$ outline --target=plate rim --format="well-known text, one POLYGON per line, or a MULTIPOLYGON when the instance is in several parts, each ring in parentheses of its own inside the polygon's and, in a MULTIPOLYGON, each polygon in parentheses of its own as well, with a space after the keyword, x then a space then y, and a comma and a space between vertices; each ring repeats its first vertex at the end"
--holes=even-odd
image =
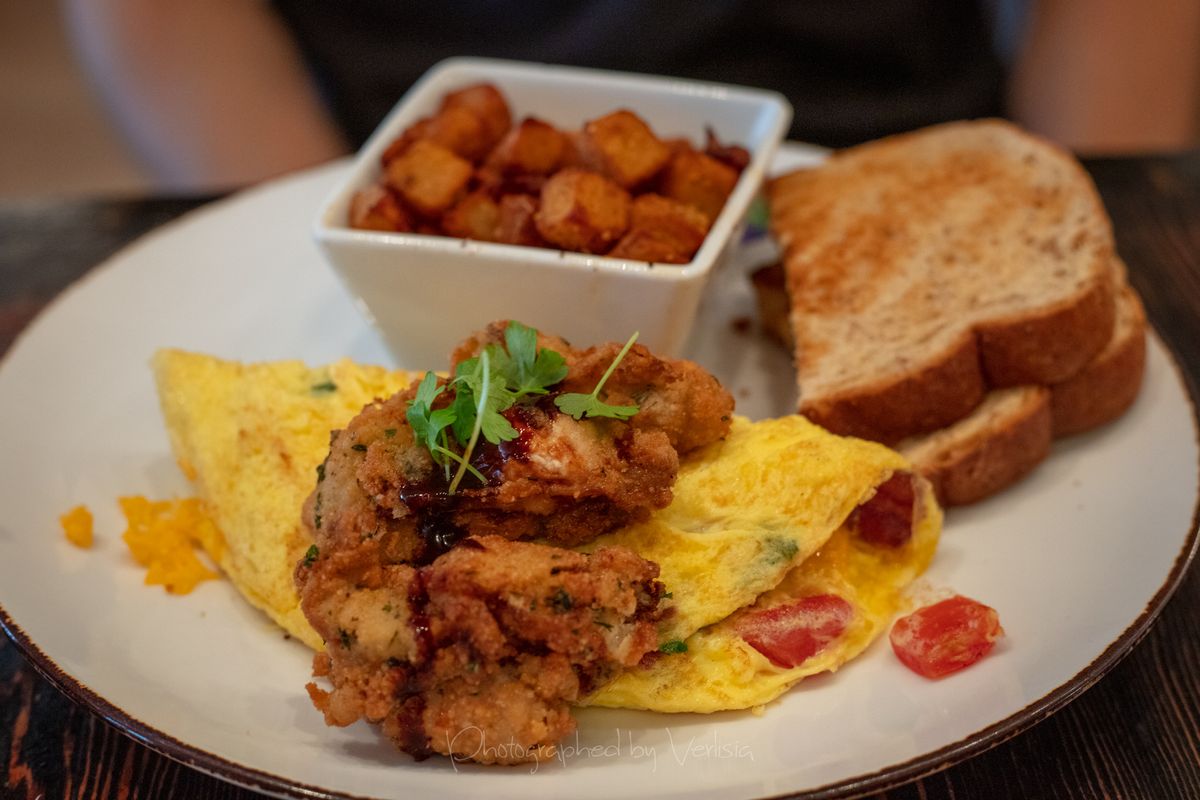
MULTIPOLYGON (((1034 727, 1091 688, 1125 658, 1147 634, 1183 580, 1200 547, 1200 483, 1198 479, 1190 526, 1185 540, 1161 586, 1127 628, 1081 670, 1048 693, 1005 718, 935 750, 878 770, 796 792, 760 796, 761 800, 844 800, 899 787, 975 757, 1034 727)), ((175 762, 237 786, 278 797, 329 800, 374 800, 373 796, 353 794, 315 786, 246 765, 185 742, 146 723, 112 703, 61 668, 22 629, 0 603, 0 628, 30 665, 57 690, 128 737, 175 762)), ((292 180, 311 179, 314 172, 338 170, 346 165, 343 158, 327 164, 253 187, 192 209, 129 242, 70 282, 18 333, 0 360, 0 369, 66 297, 82 290, 142 246, 201 216, 253 199, 256 194, 292 180)), ((1168 364, 1183 387, 1190 414, 1200 469, 1200 387, 1181 363, 1177 350, 1150 322, 1148 334, 1162 347, 1168 364)), ((784 141, 779 148, 781 154, 798 143, 784 141)))

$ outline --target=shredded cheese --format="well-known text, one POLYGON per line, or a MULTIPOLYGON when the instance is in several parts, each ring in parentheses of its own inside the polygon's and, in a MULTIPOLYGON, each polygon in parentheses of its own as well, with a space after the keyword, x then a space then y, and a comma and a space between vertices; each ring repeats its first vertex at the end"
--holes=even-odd
POLYGON ((72 545, 84 549, 92 547, 94 541, 93 518, 86 506, 78 505, 66 513, 60 516, 59 520, 66 538, 72 545))
POLYGON ((219 560, 225 544, 220 533, 205 511, 202 502, 196 498, 152 502, 143 496, 131 496, 118 499, 128 526, 122 537, 136 561, 147 569, 144 584, 163 586, 167 592, 174 594, 188 594, 198 583, 219 577, 218 573, 208 567, 196 556, 195 545, 201 546, 215 560, 219 560))

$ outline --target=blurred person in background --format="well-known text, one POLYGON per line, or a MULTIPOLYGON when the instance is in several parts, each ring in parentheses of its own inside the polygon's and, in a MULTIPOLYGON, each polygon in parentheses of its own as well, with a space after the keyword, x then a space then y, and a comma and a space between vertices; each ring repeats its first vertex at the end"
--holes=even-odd
POLYGON ((838 147, 950 119, 1003 115, 1082 151, 1178 148, 1193 142, 1200 75, 1200 3, 1195 0, 925 0, 738 0, 637 2, 633 0, 494 0, 490 2, 406 3, 380 0, 65 0, 76 49, 123 133, 164 186, 179 189, 228 188, 336 158, 358 147, 412 83, 432 65, 449 56, 476 55, 662 74, 769 88, 785 94, 796 108, 791 138, 838 147))

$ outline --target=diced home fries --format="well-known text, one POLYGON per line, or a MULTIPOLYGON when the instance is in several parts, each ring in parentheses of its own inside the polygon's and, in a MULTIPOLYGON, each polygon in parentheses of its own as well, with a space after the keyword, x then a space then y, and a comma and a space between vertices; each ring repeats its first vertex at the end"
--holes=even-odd
POLYGON ((703 151, 683 138, 662 139, 634 112, 623 108, 584 123, 579 130, 562 130, 531 115, 514 124, 505 96, 492 84, 476 84, 445 95, 436 113, 409 126, 381 155, 382 178, 353 196, 347 220, 352 229, 424 233, 490 242, 561 249, 657 263, 684 264, 692 260, 749 160, 749 153, 740 146, 722 144, 709 129, 703 151))

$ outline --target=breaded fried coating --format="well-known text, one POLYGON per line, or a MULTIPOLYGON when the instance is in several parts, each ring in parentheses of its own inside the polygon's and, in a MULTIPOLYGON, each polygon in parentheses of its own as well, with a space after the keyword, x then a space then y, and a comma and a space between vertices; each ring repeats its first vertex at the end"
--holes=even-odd
MULTIPOLYGON (((361 718, 377 723, 399 747, 419 758, 436 753, 488 763, 515 763, 553 756, 555 743, 575 728, 568 705, 657 647, 658 566, 621 547, 601 548, 590 556, 552 546, 581 544, 670 504, 680 454, 726 435, 734 401, 712 376, 690 362, 660 359, 641 346, 630 347, 604 384, 601 400, 640 408, 630 419, 575 417, 558 409, 555 398, 565 392, 591 394, 622 349, 616 343, 579 351, 553 335, 537 334, 537 345, 562 355, 537 391, 524 393, 501 413, 517 434, 494 444, 479 436, 458 455, 476 471, 461 484, 449 480, 450 463, 435 463, 427 439, 419 439, 407 412, 422 390, 427 414, 451 407, 459 390, 441 380, 444 392, 429 394, 435 378, 368 406, 333 438, 302 516, 316 543, 294 572, 303 611, 328 648, 314 663, 314 675, 330 679, 332 692, 310 683, 309 694, 330 725, 347 725, 361 718), (549 544, 515 541, 542 538, 549 544)), ((454 352, 454 367, 486 351, 496 358, 535 357, 532 330, 515 326, 515 353, 507 353, 507 322, 497 322, 470 337, 454 352)))
POLYGON ((511 764, 554 757, 556 743, 576 728, 568 705, 621 668, 635 665, 657 646, 655 620, 662 590, 656 566, 623 547, 604 548, 589 556, 544 545, 487 537, 467 539, 426 567, 381 566, 381 545, 372 539, 353 551, 324 552, 296 568, 304 610, 327 643, 327 651, 315 657, 314 676, 329 679, 332 691, 308 684, 309 695, 330 725, 345 726, 361 718, 377 724, 402 749, 420 759, 436 753, 487 763, 511 764))
MULTIPOLYGON (((451 495, 444 470, 416 440, 405 416, 416 388, 369 406, 334 437, 317 486, 305 507, 305 521, 314 534, 331 537, 350 546, 364 537, 380 538, 389 563, 427 563, 466 535, 497 535, 512 539, 539 538, 567 546, 583 543, 623 525, 646 518, 651 510, 669 505, 680 454, 722 438, 729 429, 734 400, 713 377, 692 362, 656 358, 645 347, 633 346, 605 384, 606 402, 639 405, 640 411, 627 421, 605 418, 576 420, 556 408, 552 399, 557 392, 590 392, 621 349, 616 343, 578 351, 557 337, 540 335, 539 345, 562 353, 569 373, 552 394, 502 412, 519 435, 511 441, 492 444, 480 440, 470 462, 487 480, 486 486, 470 478, 451 495)), ((455 352, 455 365, 504 339, 504 323, 496 323, 464 342, 455 352)))
MULTIPOLYGON (((640 411, 627 422, 630 426, 647 430, 659 429, 666 433, 672 447, 681 455, 721 439, 728 433, 735 400, 711 374, 691 360, 658 358, 645 346, 634 344, 605 384, 606 401, 616 405, 637 403, 640 411)), ((537 345, 562 353, 570 370, 558 389, 563 392, 590 392, 621 349, 621 344, 609 343, 581 350, 574 348, 562 338, 539 332, 537 345)), ((476 355, 489 344, 503 344, 506 321, 497 321, 468 338, 452 354, 452 367, 476 355)))

